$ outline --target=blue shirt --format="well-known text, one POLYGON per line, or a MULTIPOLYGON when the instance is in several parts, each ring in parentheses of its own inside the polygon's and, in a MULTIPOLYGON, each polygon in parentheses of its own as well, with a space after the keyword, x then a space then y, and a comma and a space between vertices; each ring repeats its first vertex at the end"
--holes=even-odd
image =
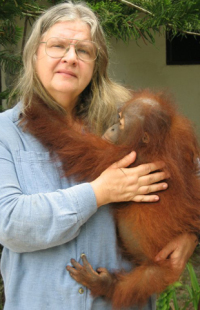
MULTIPOLYGON (((28 133, 23 131, 19 124, 19 117, 22 105, 18 104, 13 108, 0 114, 0 242, 4 247, 1 262, 1 270, 5 286, 6 302, 3 310, 112 310, 111 304, 100 297, 93 299, 89 290, 74 281, 64 267, 70 263, 70 259, 75 258, 79 263, 81 254, 85 253, 94 269, 105 266, 110 271, 124 267, 128 269, 128 264, 122 259, 117 248, 115 228, 112 215, 108 205, 97 209, 95 195, 89 183, 77 184, 71 179, 63 178, 59 162, 53 162, 48 152, 36 139, 28 133)), ((144 310, 155 309, 155 301, 152 296, 144 310)))

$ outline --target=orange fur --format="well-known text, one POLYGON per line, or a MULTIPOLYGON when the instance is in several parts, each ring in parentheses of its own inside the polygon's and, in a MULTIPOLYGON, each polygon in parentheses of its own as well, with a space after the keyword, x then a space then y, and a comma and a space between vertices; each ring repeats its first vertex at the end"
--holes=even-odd
MULTIPOLYGON (((111 144, 88 132, 79 133, 70 126, 67 117, 50 110, 41 103, 28 111, 23 120, 24 128, 38 138, 51 153, 54 160, 58 159, 62 162, 63 174, 68 177, 72 176, 79 181, 90 181, 96 178, 109 166, 133 150, 137 152, 137 159, 133 166, 158 160, 164 161, 171 176, 168 181, 169 187, 165 192, 159 192, 160 200, 154 203, 139 203, 131 202, 114 204, 113 210, 120 242, 125 252, 133 262, 139 266, 129 273, 116 273, 112 284, 112 288, 109 292, 109 296, 104 293, 105 297, 110 298, 115 308, 127 307, 134 304, 144 304, 149 296, 153 293, 158 293, 162 291, 170 284, 177 280, 178 276, 168 261, 155 263, 153 257, 171 240, 182 233, 189 232, 199 233, 200 227, 200 182, 196 174, 198 169, 196 160, 199 155, 198 143, 191 124, 188 119, 178 113, 168 97, 163 94, 154 94, 146 90, 132 94, 133 98, 121 108, 125 121, 124 133, 120 136, 118 145, 111 144)), ((102 291, 102 287, 97 283, 95 288, 90 287, 93 294, 97 295, 102 291)))

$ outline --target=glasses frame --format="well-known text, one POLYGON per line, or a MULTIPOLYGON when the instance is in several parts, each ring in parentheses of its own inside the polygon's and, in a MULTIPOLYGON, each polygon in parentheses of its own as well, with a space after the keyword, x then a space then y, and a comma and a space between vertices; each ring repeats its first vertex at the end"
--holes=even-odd
POLYGON ((91 60, 87 60, 80 58, 80 57, 77 52, 76 47, 76 43, 70 43, 69 46, 74 45, 76 54, 78 58, 79 59, 86 62, 91 62, 96 60, 99 54, 100 47, 98 47, 97 43, 93 41, 87 40, 74 39, 62 37, 51 37, 47 39, 47 41, 41 41, 39 42, 45 44, 45 53, 50 57, 56 59, 60 59, 64 57, 67 52, 67 48, 66 48, 64 53, 63 56, 59 57, 54 57, 50 56, 47 52, 47 45, 48 40, 52 39, 53 38, 57 38, 66 39, 70 41, 73 40, 71 41, 82 42, 89 42, 94 44, 97 50, 96 57, 95 59, 91 60))

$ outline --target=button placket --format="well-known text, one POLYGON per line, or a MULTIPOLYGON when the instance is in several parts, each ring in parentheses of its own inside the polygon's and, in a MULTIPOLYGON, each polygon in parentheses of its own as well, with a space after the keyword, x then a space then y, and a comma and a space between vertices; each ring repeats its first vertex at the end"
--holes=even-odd
POLYGON ((78 291, 80 293, 78 294, 83 294, 84 292, 84 290, 81 286, 78 291))

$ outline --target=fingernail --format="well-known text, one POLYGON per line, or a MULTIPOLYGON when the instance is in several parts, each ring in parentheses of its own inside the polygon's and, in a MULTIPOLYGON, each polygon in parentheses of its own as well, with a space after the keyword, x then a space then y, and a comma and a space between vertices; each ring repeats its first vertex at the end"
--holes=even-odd
POLYGON ((161 260, 160 257, 156 257, 155 260, 157 262, 161 260))

